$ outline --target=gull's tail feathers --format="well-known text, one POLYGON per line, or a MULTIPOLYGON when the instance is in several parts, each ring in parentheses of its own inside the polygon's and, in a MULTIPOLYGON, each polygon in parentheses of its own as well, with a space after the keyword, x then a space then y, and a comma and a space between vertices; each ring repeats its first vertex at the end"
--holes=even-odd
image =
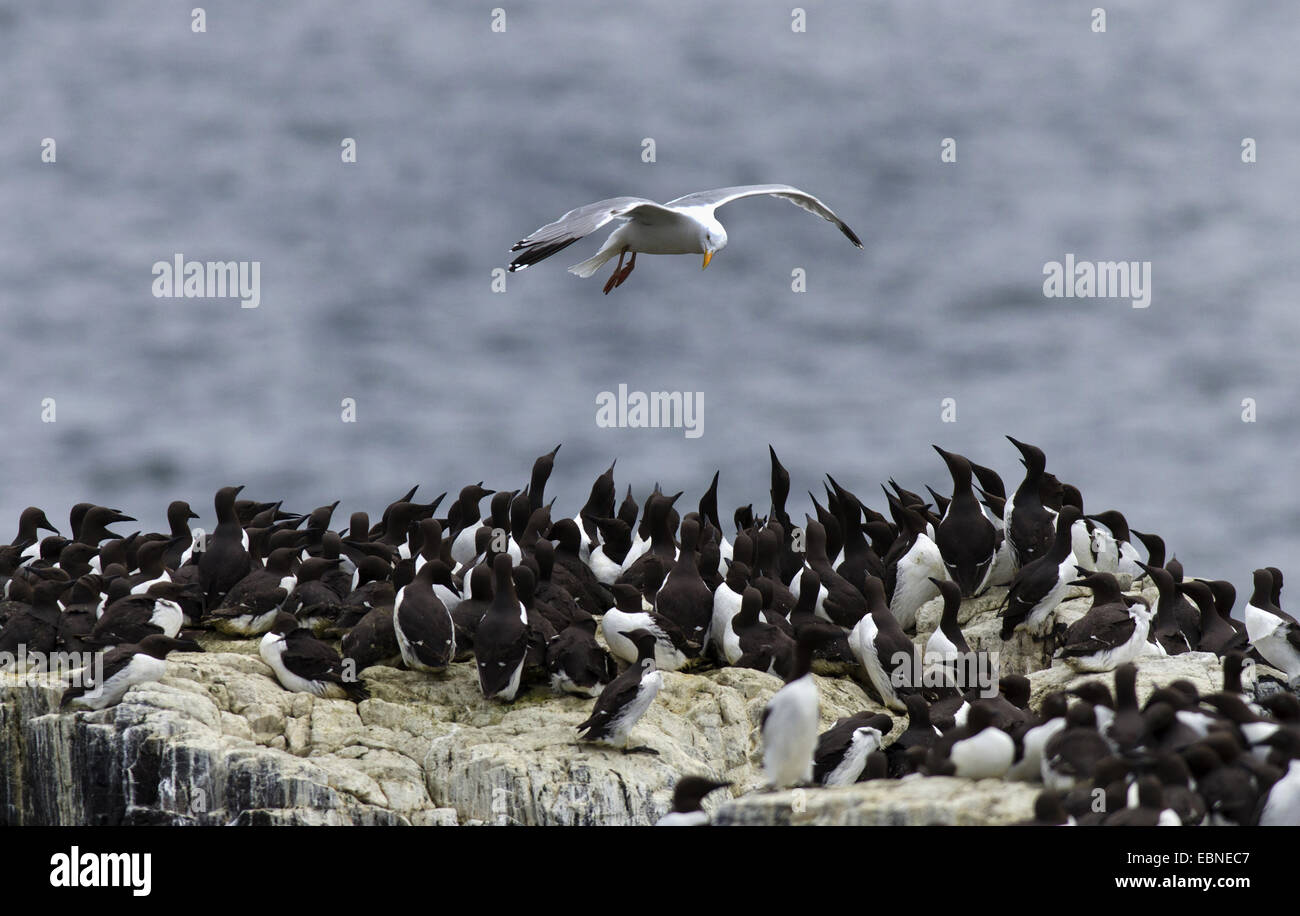
POLYGON ((592 257, 568 268, 569 272, 581 278, 589 278, 607 262, 617 255, 618 251, 602 249, 592 257))

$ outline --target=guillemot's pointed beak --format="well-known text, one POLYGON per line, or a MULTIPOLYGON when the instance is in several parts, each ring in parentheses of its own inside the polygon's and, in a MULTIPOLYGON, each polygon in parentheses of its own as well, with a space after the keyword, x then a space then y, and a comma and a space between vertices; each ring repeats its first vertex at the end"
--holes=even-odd
POLYGON ((708 267, 713 255, 713 251, 705 251, 703 255, 703 261, 702 270, 708 267))

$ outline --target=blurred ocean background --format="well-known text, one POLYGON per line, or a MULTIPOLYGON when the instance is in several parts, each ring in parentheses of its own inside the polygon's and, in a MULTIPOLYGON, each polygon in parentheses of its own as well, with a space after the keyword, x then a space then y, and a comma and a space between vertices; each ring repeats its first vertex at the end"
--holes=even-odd
POLYGON ((355 508, 377 513, 415 482, 424 498, 482 479, 497 487, 523 486, 534 457, 563 442, 549 491, 573 515, 595 476, 617 457, 616 483, 642 497, 657 480, 691 507, 718 467, 724 516, 742 502, 766 509, 770 442, 793 474, 796 513, 827 471, 882 509, 878 482, 949 488, 934 442, 1000 469, 1013 489, 1021 473, 1006 433, 1042 446, 1056 475, 1081 487, 1089 511, 1121 508, 1135 528, 1161 533, 1191 574, 1229 578, 1248 593, 1251 568, 1271 563, 1299 578, 1300 504, 1297 498, 1300 182, 1294 151, 1300 143, 1300 9, 1270 2, 1107 3, 1107 32, 1092 33, 1088 6, 1007 2, 807 3, 807 32, 791 31, 791 3, 724 0, 688 10, 679 3, 527 2, 506 5, 506 32, 492 32, 490 3, 206 2, 206 34, 191 33, 190 3, 0 0, 0 538, 8 540, 24 505, 41 505, 66 532, 67 508, 82 499, 115 506, 160 529, 168 500, 188 498, 211 526, 213 490, 230 482, 301 512, 340 498, 339 527, 355 508), (627 284, 609 296, 564 271, 600 245, 593 237, 491 290, 512 242, 576 205, 627 193, 663 200, 708 187, 789 182, 824 198, 866 242, 858 252, 829 225, 774 199, 743 200, 720 211, 732 244, 702 273, 697 258, 642 258, 627 284), (180 252, 190 259, 261 261, 261 308, 245 310, 233 299, 154 299, 151 266, 180 252), (1154 296, 1144 311, 1121 299, 1044 299, 1042 266, 1069 253, 1086 260, 1151 260, 1154 296), (704 392, 704 434, 596 426, 595 397, 618 387, 704 392), (357 139, 357 164, 340 162, 341 138, 357 139), (940 163, 942 138, 957 139, 957 163, 940 163), (1242 138, 1257 139, 1258 163, 1242 164, 1242 138), (39 161, 44 137, 57 139, 57 164, 39 161), (957 422, 941 422, 941 399, 956 398, 957 422), (357 423, 340 422, 343 398, 355 398, 357 423), (790 291, 793 268, 807 270, 807 292, 790 291), (1242 423, 1242 399, 1255 398, 1258 422, 1242 423), (42 423, 42 398, 55 398, 57 422, 42 423), (645 137, 656 140, 656 163, 640 160, 645 137))

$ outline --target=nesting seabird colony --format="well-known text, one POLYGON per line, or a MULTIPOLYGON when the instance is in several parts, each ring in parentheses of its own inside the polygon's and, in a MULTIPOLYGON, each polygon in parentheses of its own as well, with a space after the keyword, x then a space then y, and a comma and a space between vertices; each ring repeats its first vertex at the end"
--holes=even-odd
MULTIPOLYGON (((208 534, 189 528, 197 514, 182 500, 168 506, 168 532, 121 534, 110 528, 135 520, 118 510, 82 502, 72 508, 65 537, 38 507, 22 511, 14 541, 0 548, 0 660, 60 652, 101 653, 61 699, 67 713, 112 707, 135 685, 163 677, 168 653, 200 651, 198 630, 255 640, 271 676, 286 690, 364 703, 366 667, 397 664, 436 679, 452 665, 474 665, 485 703, 553 692, 591 698, 592 708, 574 738, 635 753, 637 722, 655 700, 665 672, 736 666, 764 671, 782 684, 767 704, 758 727, 766 788, 845 786, 861 781, 953 776, 1043 783, 1030 824, 1300 824, 1300 623, 1280 606, 1283 575, 1275 566, 1257 569, 1242 621, 1231 616, 1236 596, 1230 583, 1189 577, 1158 535, 1131 529, 1120 511, 1085 514, 1080 491, 1047 471, 1043 450, 1013 439, 1026 475, 1009 496, 997 472, 936 446, 952 482, 926 499, 889 481, 884 515, 829 476, 813 515, 796 522, 787 512, 791 476, 771 449, 771 496, 764 516, 743 505, 725 526, 718 513, 716 473, 692 512, 658 487, 639 506, 629 486, 620 502, 611 464, 574 517, 557 516, 544 493, 559 447, 537 459, 527 486, 496 491, 471 483, 439 514, 446 494, 424 504, 409 490, 374 521, 357 511, 342 529, 331 528, 336 502, 302 515, 223 487, 214 498, 217 526, 208 534), (994 691, 961 682, 959 661, 971 653, 959 622, 963 601, 1001 590, 1002 639, 1026 633, 1058 664, 1092 675, 1031 705, 1028 678, 1004 675, 994 691), (1206 651, 1222 660, 1223 690, 1205 695, 1184 679, 1158 684, 1140 706, 1136 676, 1149 658, 1206 651), (820 733, 815 665, 859 681, 890 713, 865 710, 820 733), (918 610, 937 597, 943 614, 923 649, 923 679, 911 665, 918 610), (1092 608, 1068 626, 1055 615, 1070 587, 1091 591, 1092 608)), ((730 784, 683 772, 664 824, 708 824, 701 800, 730 784)))

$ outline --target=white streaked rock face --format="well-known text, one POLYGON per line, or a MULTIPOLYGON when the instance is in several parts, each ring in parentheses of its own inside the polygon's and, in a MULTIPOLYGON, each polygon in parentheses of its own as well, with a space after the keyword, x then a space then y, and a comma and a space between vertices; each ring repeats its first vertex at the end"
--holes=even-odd
MULTIPOLYGON (((59 690, 45 677, 0 676, 0 799, 5 823, 249 823, 253 824, 388 823, 651 824, 667 811, 678 774, 695 773, 732 780, 738 793, 761 783, 757 725, 768 698, 780 687, 779 679, 753 670, 725 669, 696 674, 668 672, 660 696, 633 732, 633 742, 660 753, 631 753, 575 743, 575 726, 589 714, 591 701, 535 688, 511 706, 482 700, 471 664, 456 665, 442 677, 376 666, 364 674, 373 698, 360 704, 286 692, 253 652, 256 644, 210 640, 207 654, 172 654, 164 680, 135 688, 114 708, 94 713, 57 713, 59 690)), ((838 717, 875 708, 852 680, 818 678, 824 728, 838 717)))

